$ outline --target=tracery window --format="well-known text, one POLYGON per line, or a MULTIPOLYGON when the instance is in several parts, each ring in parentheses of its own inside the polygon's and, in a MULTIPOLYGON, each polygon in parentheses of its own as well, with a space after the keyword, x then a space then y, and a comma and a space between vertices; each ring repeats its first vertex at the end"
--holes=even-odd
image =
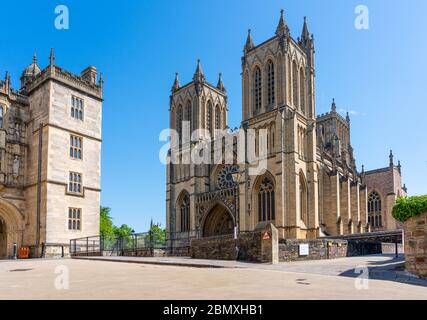
POLYGON ((176 130, 179 136, 179 139, 183 138, 182 137, 182 128, 183 114, 182 107, 183 106, 179 105, 176 116, 176 130))
POLYGON ((293 80, 292 83, 293 101, 293 105, 296 107, 300 106, 299 105, 299 101, 298 80, 298 71, 297 66, 295 60, 292 65, 292 76, 293 80))
POLYGON ((254 107, 255 111, 257 111, 261 109, 262 105, 262 80, 261 71, 259 67, 258 66, 255 68, 254 77, 254 107))
POLYGON ((212 139, 213 136, 212 120, 212 114, 213 110, 212 109, 212 105, 211 101, 208 101, 207 108, 207 119, 206 128, 210 134, 212 139))
POLYGON ((185 195, 183 199, 180 207, 181 221, 181 232, 188 232, 190 229, 190 200, 188 195, 185 195))
POLYGON ((301 171, 299 178, 299 185, 300 205, 300 219, 305 223, 309 222, 308 221, 308 195, 306 182, 303 174, 301 171))
POLYGON ((268 177, 263 178, 263 179, 258 192, 258 219, 260 222, 265 221, 270 221, 275 220, 275 194, 274 185, 268 177))
POLYGON ((269 59, 267 68, 268 68, 267 72, 268 78, 268 86, 267 91, 268 101, 268 105, 271 105, 275 103, 275 76, 274 65, 272 61, 270 60, 269 59))
POLYGON ((0 128, 3 128, 3 122, 4 114, 4 110, 3 106, 0 106, 0 128))
POLYGON ((221 129, 221 113, 219 105, 216 105, 215 112, 215 129, 221 129))
POLYGON ((304 70, 302 67, 300 70, 300 108, 302 112, 305 116, 306 113, 305 96, 305 75, 304 70))
POLYGON ((370 225, 374 228, 378 228, 382 227, 382 216, 381 199, 379 194, 375 191, 369 194, 368 201, 368 221, 370 225))

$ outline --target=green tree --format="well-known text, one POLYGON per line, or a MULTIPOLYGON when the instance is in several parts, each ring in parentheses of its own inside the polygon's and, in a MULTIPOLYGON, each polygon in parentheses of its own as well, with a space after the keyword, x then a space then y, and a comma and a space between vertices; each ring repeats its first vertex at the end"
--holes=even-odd
POLYGON ((152 224, 150 230, 152 240, 155 247, 158 246, 164 246, 166 243, 166 230, 161 228, 161 225, 159 224, 152 224))
POLYGON ((109 207, 102 207, 101 205, 100 210, 100 235, 104 237, 104 238, 111 237, 114 235, 114 230, 113 219, 110 214, 111 210, 109 207))
POLYGON ((134 231, 132 228, 125 224, 123 224, 119 227, 114 226, 114 235, 118 236, 119 237, 127 237, 131 236, 134 231))

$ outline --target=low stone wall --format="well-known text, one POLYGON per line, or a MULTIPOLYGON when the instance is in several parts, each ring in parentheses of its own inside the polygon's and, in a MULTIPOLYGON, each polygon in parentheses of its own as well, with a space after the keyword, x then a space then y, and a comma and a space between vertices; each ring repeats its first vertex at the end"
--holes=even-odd
POLYGON ((299 240, 293 239, 291 240, 285 239, 279 241, 279 261, 282 262, 295 261, 314 260, 331 259, 343 257, 347 257, 347 247, 348 243, 344 240, 330 240, 326 239, 306 240, 299 240), (300 246, 304 246, 308 244, 308 254, 300 254, 300 246))
MULTIPOLYGON (((382 248, 382 253, 385 254, 395 254, 396 250, 396 247, 394 243, 383 243, 381 244, 382 248)), ((398 252, 399 254, 403 254, 404 252, 404 248, 403 244, 398 243, 398 252)))
POLYGON ((405 249, 406 270, 419 276, 427 279, 427 212, 418 216, 412 217, 404 223, 404 235, 405 249))
POLYGON ((226 235, 224 236, 211 237, 207 238, 193 239, 191 241, 191 257, 197 259, 225 260, 236 260, 236 240, 234 240, 232 235, 226 235))
POLYGON ((260 229, 253 232, 245 232, 239 234, 238 239, 234 239, 233 235, 229 235, 206 238, 194 239, 191 240, 191 257, 197 259, 226 260, 235 260, 264 263, 278 263, 278 231, 273 225, 269 224, 260 229))
POLYGON ((138 257, 163 257, 167 256, 167 254, 165 250, 161 249, 154 249, 152 250, 149 248, 145 249, 129 250, 127 250, 123 251, 123 256, 138 257))
MULTIPOLYGON (((308 240, 284 239, 280 240, 279 245, 279 262, 312 260, 335 259, 339 258, 378 254, 395 254, 395 244, 389 243, 372 242, 355 240, 344 240, 328 239, 323 239, 308 240), (300 254, 300 245, 308 245, 308 254, 300 254)), ((402 253, 403 251, 402 245, 399 245, 399 252, 402 253)))

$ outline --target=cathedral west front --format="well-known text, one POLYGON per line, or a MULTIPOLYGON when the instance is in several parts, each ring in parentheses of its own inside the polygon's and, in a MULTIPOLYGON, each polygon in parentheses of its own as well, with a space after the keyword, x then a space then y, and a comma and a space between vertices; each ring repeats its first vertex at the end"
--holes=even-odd
POLYGON ((399 228, 391 216, 391 209, 397 197, 406 194, 406 187, 402 187, 401 164, 396 165, 391 154, 389 166, 382 169, 367 171, 358 171, 352 145, 350 132, 351 120, 348 114, 343 117, 337 110, 337 102, 332 100, 329 112, 320 115, 316 114, 315 83, 315 51, 314 36, 309 32, 308 21, 304 19, 302 32, 297 41, 292 37, 282 11, 276 30, 272 37, 256 45, 249 30, 241 61, 242 71, 242 118, 238 134, 229 129, 227 114, 228 109, 226 88, 220 75, 216 86, 206 80, 199 60, 192 81, 182 86, 177 73, 170 98, 170 127, 178 142, 172 144, 167 169, 166 224, 170 239, 182 241, 191 238, 206 238, 254 231, 270 223, 277 227, 279 239, 310 239, 399 228), (234 141, 231 162, 222 157, 220 161, 183 161, 202 143, 205 147, 195 153, 204 152, 210 155, 204 158, 210 160, 216 158, 214 150, 223 149, 227 136, 219 133, 224 131, 235 136, 243 134, 246 147, 242 161, 236 161, 237 147, 234 141), (266 164, 264 169, 254 174, 251 169, 254 164, 249 158, 250 135, 254 137, 254 154, 266 164), (195 139, 185 139, 185 130, 198 133, 195 139), (261 147, 266 151, 261 154, 261 147))

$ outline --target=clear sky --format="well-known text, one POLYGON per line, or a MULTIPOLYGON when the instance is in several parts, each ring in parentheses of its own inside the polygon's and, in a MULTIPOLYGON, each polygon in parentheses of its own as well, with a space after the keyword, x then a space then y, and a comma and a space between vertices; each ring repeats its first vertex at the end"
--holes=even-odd
POLYGON ((158 138, 161 130, 167 128, 169 95, 175 72, 179 71, 182 85, 191 80, 199 57, 208 81, 216 84, 218 72, 222 72, 229 98, 229 127, 239 126, 241 118, 241 56, 248 28, 252 29, 255 45, 274 35, 281 8, 285 9, 285 16, 294 38, 300 35, 304 16, 308 17, 310 31, 314 33, 316 49, 316 85, 317 113, 329 111, 331 100, 335 97, 338 109, 351 111, 352 117, 351 137, 359 170, 363 163, 367 170, 387 166, 389 149, 393 149, 397 160, 402 160, 404 180, 411 195, 427 193, 427 153, 425 112, 427 101, 427 61, 426 57, 427 43, 427 0, 396 1, 386 0, 281 0, 153 1, 61 1, 46 0, 42 1, 4 1, 1 5, 0 75, 10 71, 15 89, 19 87, 19 75, 30 62, 36 49, 41 67, 47 66, 50 47, 55 47, 56 64, 77 74, 90 64, 94 64, 105 77, 102 160, 102 204, 111 207, 116 224, 127 223, 137 231, 146 231, 151 218, 165 224, 165 168, 158 159, 159 150, 163 144, 158 138), (58 30, 54 28, 55 6, 66 4, 70 11, 70 30, 58 30), (370 25, 368 30, 358 30, 354 27, 355 7, 360 4, 368 5, 370 25))

